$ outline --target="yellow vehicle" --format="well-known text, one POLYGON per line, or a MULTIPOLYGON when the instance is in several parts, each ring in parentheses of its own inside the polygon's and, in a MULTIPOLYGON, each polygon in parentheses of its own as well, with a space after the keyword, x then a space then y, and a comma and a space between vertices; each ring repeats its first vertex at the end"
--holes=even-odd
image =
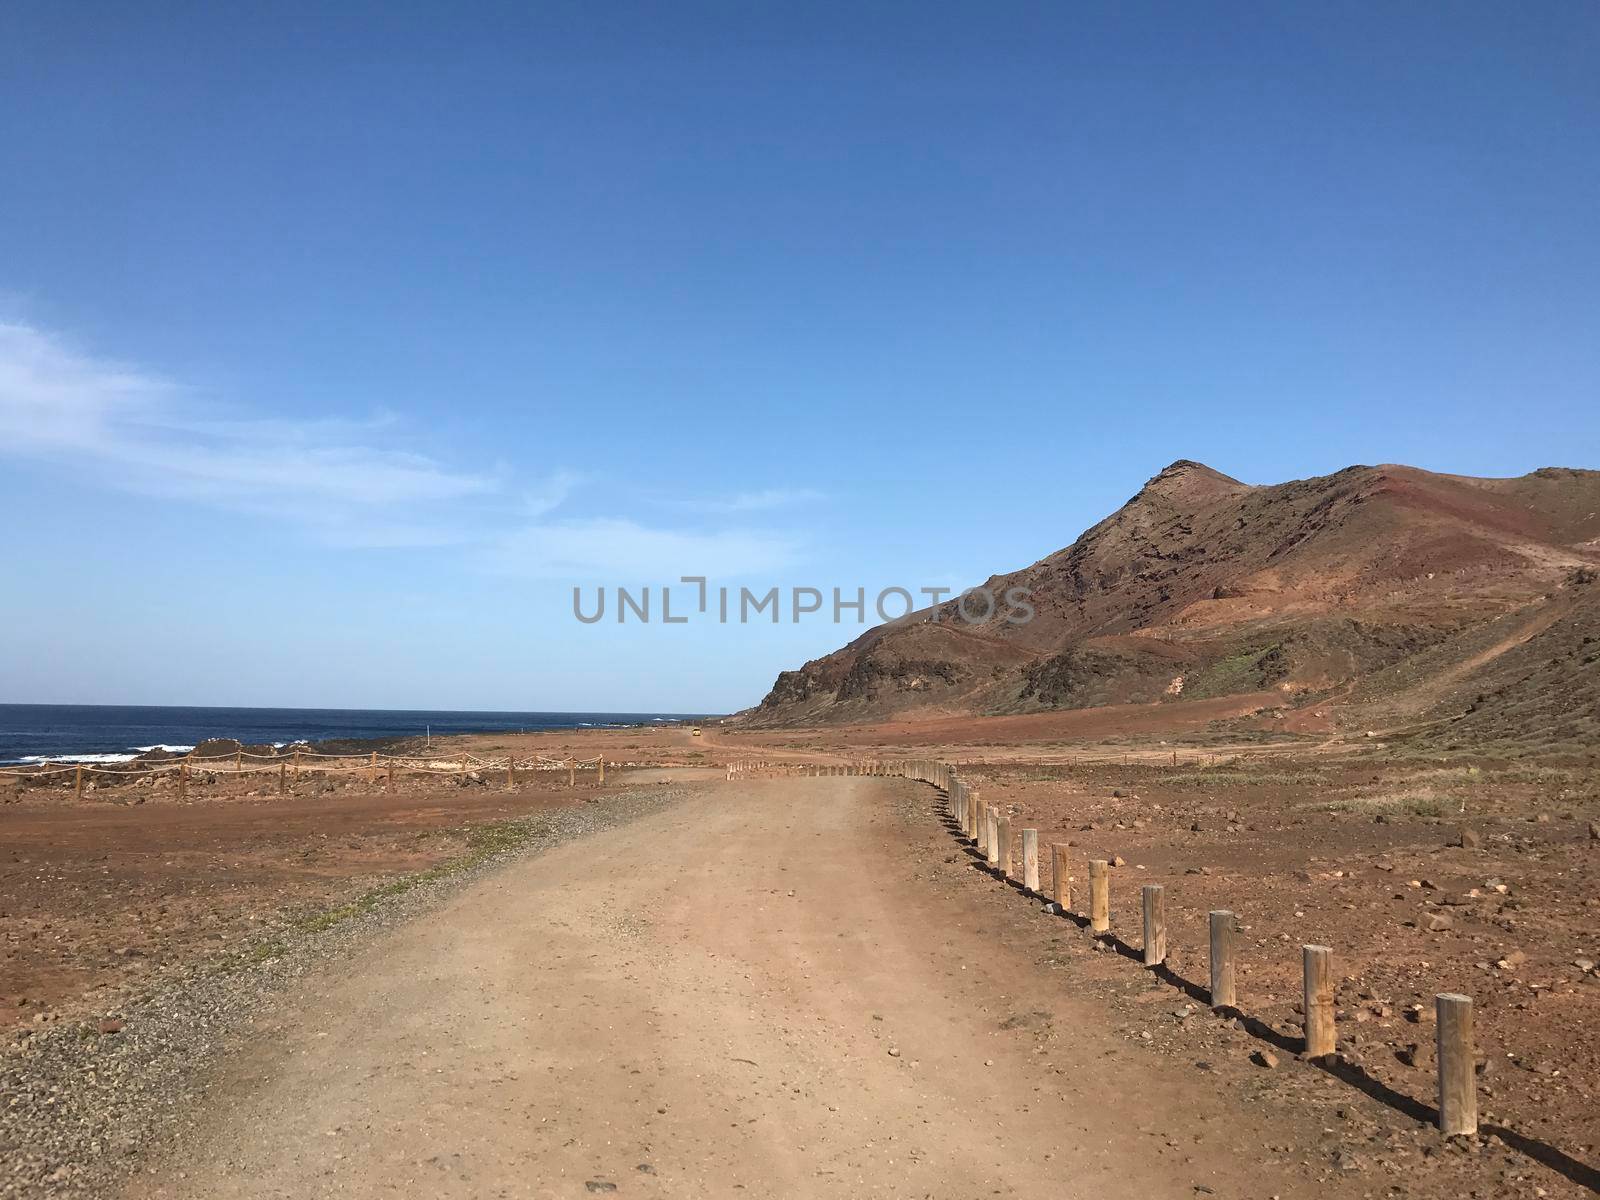
POLYGON ((701 729, 698 727, 693 727, 691 730, 691 735, 695 737, 701 736, 701 729))

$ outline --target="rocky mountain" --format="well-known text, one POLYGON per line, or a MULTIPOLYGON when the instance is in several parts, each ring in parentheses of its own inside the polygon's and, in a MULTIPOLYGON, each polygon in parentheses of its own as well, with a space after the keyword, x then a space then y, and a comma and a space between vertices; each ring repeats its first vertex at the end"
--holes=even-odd
MULTIPOLYGON (((840 650, 780 675, 766 698, 742 719, 760 726, 962 714, 995 714, 1268 692, 1291 703, 1357 702, 1399 721, 1475 701, 1478 687, 1509 687, 1520 648, 1537 638, 1587 646, 1577 629, 1593 617, 1592 582, 1600 570, 1600 471, 1548 467, 1512 480, 1443 475, 1403 466, 1357 466, 1323 477, 1266 486, 1249 485, 1198 463, 1180 460, 1155 475, 1128 503, 1066 547, 1027 567, 985 581, 991 595, 1026 588, 1035 616, 1024 624, 1007 621, 1003 604, 986 620, 968 621, 952 601, 871 630, 840 650)), ((982 616, 983 605, 968 601, 968 616, 982 616)))

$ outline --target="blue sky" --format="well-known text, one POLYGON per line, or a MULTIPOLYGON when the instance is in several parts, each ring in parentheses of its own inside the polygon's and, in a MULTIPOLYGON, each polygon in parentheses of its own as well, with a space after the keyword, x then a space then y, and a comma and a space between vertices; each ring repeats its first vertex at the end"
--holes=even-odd
POLYGON ((570 590, 704 574, 735 586, 957 586, 1028 563, 1068 543, 1174 458, 1193 457, 1254 483, 1388 460, 1477 475, 1600 462, 1600 10, 1591 5, 619 5, 67 6, 21 2, 0 15, 0 491, 7 541, 0 591, 0 701, 569 709, 728 710, 757 700, 776 674, 857 634, 854 623, 579 625, 570 590))

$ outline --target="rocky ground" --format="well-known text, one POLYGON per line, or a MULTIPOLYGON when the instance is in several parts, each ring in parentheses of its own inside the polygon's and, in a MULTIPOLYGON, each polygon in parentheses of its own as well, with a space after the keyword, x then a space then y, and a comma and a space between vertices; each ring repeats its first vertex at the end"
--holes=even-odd
MULTIPOLYGON (((1556 1160, 1593 1163, 1600 1145, 1600 1044, 1592 1034, 1600 1020, 1600 940, 1600 791, 1592 774, 1566 769, 1250 759, 1211 768, 1105 763, 1072 767, 986 764, 964 772, 986 801, 998 804, 1016 828, 1037 827, 1041 844, 1066 843, 1081 910, 1091 857, 1111 861, 1113 931, 1135 948, 1141 945, 1140 887, 1164 886, 1173 985, 1149 1001, 1177 1013, 1203 1003, 1207 977, 1207 912, 1231 909, 1241 922, 1239 992, 1246 1018, 1261 1025, 1261 1051, 1269 1056, 1297 1047, 1302 1028, 1300 946, 1324 944, 1334 949, 1341 1052, 1353 1080, 1401 1111, 1422 1112, 1434 1103, 1433 996, 1456 991, 1474 998, 1481 1116, 1505 1138, 1556 1160)), ((1587 1167, 1575 1173, 1592 1184, 1600 1179, 1587 1167)))
MULTIPOLYGON (((220 1057, 297 981, 323 970, 371 939, 376 930, 407 920, 496 866, 506 855, 552 846, 628 820, 681 798, 682 792, 666 786, 626 787, 576 803, 527 796, 496 806, 522 810, 518 817, 487 816, 482 796, 472 812, 479 822, 430 849, 431 867, 408 875, 394 874, 395 858, 387 857, 381 884, 371 876, 344 875, 343 904, 310 905, 302 892, 288 909, 264 910, 287 893, 257 889, 244 908, 218 914, 215 927, 241 930, 207 955, 201 943, 174 934, 193 911, 168 908, 132 960, 153 963, 133 985, 63 998, 56 1007, 16 1006, 34 1013, 0 1054, 0 1197, 100 1196, 201 1115, 195 1104, 220 1057)), ((434 790, 419 798, 435 806, 463 802, 434 790)), ((278 811, 277 817, 292 830, 294 815, 278 811)), ((33 908, 54 892, 31 895, 33 908)), ((465 816, 458 806, 450 814, 458 822, 465 816)))

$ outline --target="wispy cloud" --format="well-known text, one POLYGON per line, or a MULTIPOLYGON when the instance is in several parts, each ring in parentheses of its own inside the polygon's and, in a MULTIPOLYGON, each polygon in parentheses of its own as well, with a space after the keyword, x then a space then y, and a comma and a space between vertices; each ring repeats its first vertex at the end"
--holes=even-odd
POLYGON ((324 544, 346 547, 464 546, 488 570, 531 577, 589 579, 676 578, 679 574, 744 575, 790 565, 800 553, 800 540, 780 530, 717 527, 731 521, 750 526, 758 515, 819 499, 812 491, 771 489, 706 501, 658 501, 651 509, 697 515, 687 529, 627 516, 558 517, 586 479, 576 472, 558 468, 541 479, 517 481, 506 471, 462 470, 397 445, 407 424, 393 413, 300 420, 230 413, 159 374, 94 356, 33 325, 0 319, 0 456, 91 467, 95 481, 105 486, 298 523, 324 544))
POLYGON ((766 512, 817 503, 825 499, 823 493, 810 489, 766 489, 739 493, 731 496, 664 500, 666 507, 706 514, 734 515, 766 512))
POLYGON ((25 324, 0 323, 0 454, 92 463, 98 479, 132 490, 203 501, 316 522, 349 522, 356 512, 454 500, 499 491, 504 482, 491 474, 451 470, 426 456, 353 439, 388 424, 389 417, 369 422, 221 418, 198 409, 194 398, 177 385, 158 376, 83 354, 46 332, 25 324))
POLYGON ((734 578, 780 569, 796 562, 802 549, 800 539, 770 530, 722 530, 698 531, 653 527, 627 518, 592 518, 536 523, 498 538, 486 556, 486 564, 497 572, 535 578, 556 578, 603 582, 672 581, 683 575, 703 575, 714 578, 734 578))

